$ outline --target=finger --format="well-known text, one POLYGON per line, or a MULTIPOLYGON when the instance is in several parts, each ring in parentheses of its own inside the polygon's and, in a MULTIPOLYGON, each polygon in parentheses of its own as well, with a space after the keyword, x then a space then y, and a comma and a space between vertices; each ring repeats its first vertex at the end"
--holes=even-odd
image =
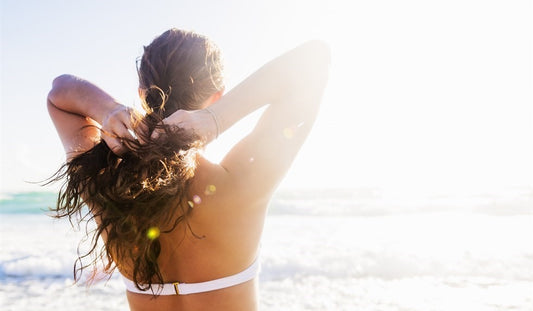
POLYGON ((114 132, 118 138, 126 139, 131 141, 135 140, 135 137, 133 135, 133 131, 128 128, 125 124, 122 124, 121 126, 116 129, 115 130, 114 132))
POLYGON ((164 130, 160 128, 156 128, 152 133, 151 137, 149 137, 153 140, 157 139, 164 131, 164 130))
POLYGON ((180 126, 180 124, 184 121, 186 121, 189 116, 190 112, 191 111, 182 110, 178 110, 163 120, 163 124, 165 124, 173 126, 180 126))
POLYGON ((111 150, 114 153, 119 156, 121 155, 127 150, 120 139, 107 136, 108 137, 104 137, 104 139, 107 145, 111 150))
POLYGON ((134 132, 138 134, 144 133, 148 132, 148 127, 145 123, 141 122, 138 123, 133 126, 133 128, 134 132))
POLYGON ((133 129, 135 135, 141 144, 145 144, 147 142, 147 138, 149 129, 147 125, 143 122, 141 121, 136 124, 133 129))
POLYGON ((112 152, 118 156, 122 156, 127 150, 124 146, 120 145, 114 145, 114 146, 110 148, 112 152))
POLYGON ((128 133, 125 133, 123 129, 120 133, 121 137, 128 138, 134 140, 136 139, 134 129, 135 128, 134 121, 134 110, 130 108, 128 108, 120 115, 119 120, 121 120, 124 126, 128 133))
POLYGON ((123 114, 119 115, 115 118, 114 122, 109 122, 106 126, 106 130, 108 135, 120 138, 131 140, 136 140, 131 129, 134 127, 132 122, 130 118, 125 116, 124 112, 123 114))
POLYGON ((118 119, 129 128, 133 128, 132 110, 128 109, 129 110, 126 110, 118 116, 118 119))

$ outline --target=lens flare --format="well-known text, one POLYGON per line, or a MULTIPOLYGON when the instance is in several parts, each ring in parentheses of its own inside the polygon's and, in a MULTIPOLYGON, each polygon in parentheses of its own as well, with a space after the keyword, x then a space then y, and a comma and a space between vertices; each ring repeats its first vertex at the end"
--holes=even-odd
POLYGON ((146 235, 148 239, 153 240, 157 239, 160 235, 160 231, 158 227, 150 227, 147 231, 146 235))
POLYGON ((216 186, 211 184, 207 186, 205 190, 205 194, 208 195, 214 195, 216 192, 216 186))
POLYGON ((283 133, 284 137, 288 139, 292 139, 294 136, 294 130, 291 128, 284 128, 283 133))
POLYGON ((201 197, 197 195, 194 195, 193 198, 193 202, 198 205, 199 204, 202 202, 201 197))

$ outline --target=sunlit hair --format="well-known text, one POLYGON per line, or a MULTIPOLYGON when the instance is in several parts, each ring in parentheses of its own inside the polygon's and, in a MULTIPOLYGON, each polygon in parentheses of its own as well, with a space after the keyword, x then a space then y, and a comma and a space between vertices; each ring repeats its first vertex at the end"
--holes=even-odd
POLYGON ((170 29, 154 40, 150 45, 146 46, 138 67, 139 77, 139 87, 145 94, 145 110, 156 109, 161 111, 164 118, 179 109, 189 110, 198 109, 197 105, 224 88, 223 80, 221 54, 218 48, 205 37, 193 32, 186 32, 175 29, 170 29))
POLYGON ((88 151, 74 158, 62 166, 49 182, 63 180, 56 207, 52 209, 56 218, 68 217, 72 224, 93 218, 99 221, 97 228, 91 232, 86 232, 88 236, 93 234, 89 251, 85 252, 78 250, 78 259, 74 266, 74 278, 78 282, 84 269, 103 260, 106 273, 112 273, 116 263, 132 268, 133 280, 139 289, 149 289, 155 284, 164 282, 157 260, 161 250, 158 234, 154 234, 153 228, 157 228, 162 233, 173 231, 180 222, 185 222, 188 228, 187 216, 190 210, 187 200, 187 191, 195 171, 198 152, 203 143, 193 132, 164 125, 160 122, 178 109, 193 110, 213 94, 223 89, 221 57, 218 48, 205 37, 192 32, 172 29, 165 32, 144 48, 144 53, 138 65, 139 83, 145 115, 135 117, 136 124, 143 123, 149 130, 138 138, 146 143, 141 144, 136 140, 124 141, 130 150, 120 157, 114 154, 103 141, 88 151), (156 128, 164 131, 167 135, 159 135, 157 139, 151 139, 151 134, 156 128), (106 245, 100 249, 97 245, 98 237, 106 235, 106 245), (91 209, 84 209, 83 205, 88 205, 91 209))

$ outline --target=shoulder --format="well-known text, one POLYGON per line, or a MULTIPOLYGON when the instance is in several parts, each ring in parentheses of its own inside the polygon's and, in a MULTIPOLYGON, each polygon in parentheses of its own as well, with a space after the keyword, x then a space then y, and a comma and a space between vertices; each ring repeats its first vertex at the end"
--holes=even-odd
POLYGON ((226 214, 236 214, 245 215, 248 217, 258 214, 264 214, 268 201, 268 193, 261 194, 252 196, 247 193, 247 186, 238 180, 221 165, 210 161, 202 156, 198 156, 198 163, 193 180, 188 191, 188 199, 195 210, 194 214, 200 216, 206 214, 207 217, 219 217, 226 214))
POLYGON ((232 201, 235 196, 239 194, 239 190, 235 188, 234 182, 224 167, 217 163, 212 162, 202 155, 199 155, 194 177, 190 186, 189 193, 189 198, 200 198, 205 203, 216 200, 219 204, 232 201))
POLYGON ((232 179, 231 175, 221 166, 201 157, 192 183, 189 189, 189 204, 191 208, 188 223, 195 233, 205 237, 211 242, 233 253, 241 253, 245 251, 251 254, 255 252, 261 235, 269 200, 268 195, 251 197, 247 195, 245 187, 232 179))

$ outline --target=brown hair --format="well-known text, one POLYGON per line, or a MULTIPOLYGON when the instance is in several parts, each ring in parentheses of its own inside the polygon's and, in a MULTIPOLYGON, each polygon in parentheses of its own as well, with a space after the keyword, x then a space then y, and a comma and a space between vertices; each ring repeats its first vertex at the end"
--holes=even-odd
POLYGON ((137 141, 126 141, 129 151, 120 157, 114 154, 104 141, 63 165, 48 183, 65 179, 58 195, 57 206, 52 209, 56 218, 68 217, 72 224, 96 217, 99 221, 88 252, 82 252, 78 247, 78 259, 74 265, 74 279, 78 281, 84 269, 106 259, 105 272, 111 274, 117 262, 132 268, 134 282, 139 289, 151 289, 153 284, 164 282, 157 260, 161 250, 161 245, 154 231, 171 232, 180 221, 185 221, 190 209, 187 203, 187 190, 195 171, 197 153, 203 142, 192 132, 161 124, 163 119, 179 109, 192 110, 216 92, 223 89, 221 58, 219 50, 209 39, 196 33, 175 29, 171 29, 154 39, 150 45, 146 46, 138 67, 139 81, 145 115, 141 120, 149 130, 140 138, 147 143, 141 144, 137 141), (103 232, 108 238, 103 248, 98 249, 97 242, 103 232), (157 139, 151 139, 151 134, 156 128, 164 130, 167 135, 159 135, 157 139), (92 210, 82 209, 86 203, 92 210))

